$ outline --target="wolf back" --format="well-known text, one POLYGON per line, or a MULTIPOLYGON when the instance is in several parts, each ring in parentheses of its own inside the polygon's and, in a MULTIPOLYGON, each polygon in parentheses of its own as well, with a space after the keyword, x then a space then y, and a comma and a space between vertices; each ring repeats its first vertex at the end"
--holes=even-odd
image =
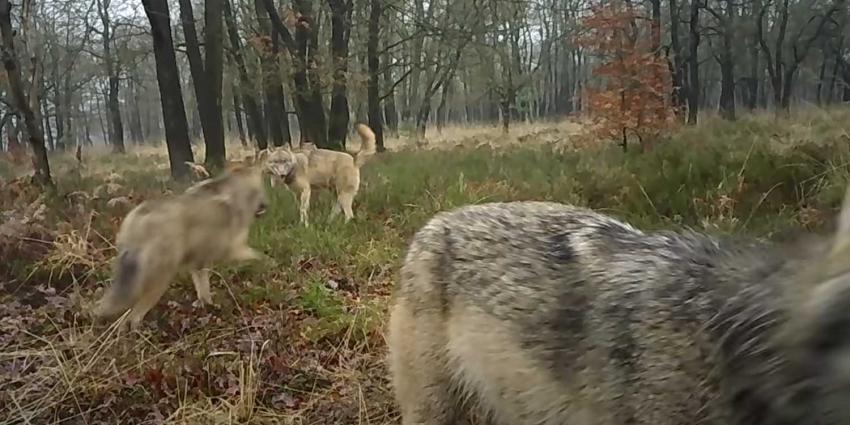
POLYGON ((390 366, 404 424, 449 424, 472 407, 501 424, 667 424, 794 423, 804 417, 807 423, 823 423, 824 405, 799 395, 802 387, 798 364, 784 347, 779 333, 790 314, 787 307, 797 292, 793 277, 824 254, 824 244, 788 252, 768 244, 710 237, 693 232, 645 233, 619 221, 584 209, 545 202, 519 202, 466 207, 436 216, 414 236, 394 296, 389 329, 390 366))

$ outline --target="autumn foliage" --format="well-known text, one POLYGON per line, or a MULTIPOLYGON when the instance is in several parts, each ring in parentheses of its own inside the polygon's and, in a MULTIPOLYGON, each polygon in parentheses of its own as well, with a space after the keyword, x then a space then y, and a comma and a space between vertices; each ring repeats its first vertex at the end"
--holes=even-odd
POLYGON ((647 18, 622 1, 607 1, 593 7, 590 14, 582 21, 583 31, 577 42, 591 52, 599 61, 592 72, 596 78, 595 86, 585 88, 586 112, 594 123, 593 130, 595 138, 620 140, 625 149, 629 140, 636 138, 644 150, 650 149, 655 141, 675 124, 675 112, 669 96, 670 76, 666 61, 657 51, 660 36, 658 27, 654 27, 647 18))

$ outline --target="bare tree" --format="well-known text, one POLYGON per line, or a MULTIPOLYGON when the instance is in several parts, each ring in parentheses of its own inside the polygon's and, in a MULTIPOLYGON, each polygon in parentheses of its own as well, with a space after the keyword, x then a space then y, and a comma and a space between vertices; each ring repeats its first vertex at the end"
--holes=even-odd
POLYGON ((318 40, 319 24, 313 17, 312 4, 307 0, 293 0, 293 5, 297 16, 295 24, 295 39, 284 25, 274 5, 273 0, 262 0, 270 19, 276 34, 284 44, 292 61, 295 104, 298 116, 302 142, 309 141, 322 148, 342 149, 342 145, 330 143, 328 139, 326 120, 321 91, 321 80, 318 70, 318 40))
POLYGON ((212 0, 206 1, 204 10, 205 22, 205 62, 201 57, 191 0, 179 0, 181 18, 195 94, 198 102, 198 110, 206 148, 205 164, 210 168, 218 169, 223 167, 226 154, 224 140, 224 128, 222 116, 223 60, 223 20, 224 0, 212 0))
POLYGON ((270 45, 258 49, 258 54, 260 58, 265 106, 265 112, 266 116, 265 123, 272 142, 275 146, 282 146, 286 144, 291 144, 291 135, 285 108, 285 96, 281 82, 278 58, 280 51, 280 41, 271 25, 269 17, 260 0, 254 0, 254 4, 261 36, 270 40, 270 45))
POLYGON ((102 27, 100 31, 102 43, 102 57, 108 81, 107 103, 108 139, 115 153, 125 153, 124 133, 119 100, 120 78, 120 62, 116 59, 114 49, 114 28, 110 13, 111 0, 96 0, 98 16, 100 17, 102 27))
MULTIPOLYGON (((33 152, 34 180, 44 186, 53 186, 46 148, 40 126, 26 96, 14 40, 15 34, 12 28, 11 17, 11 3, 7 0, 0 0, 0 37, 2 37, 2 61, 7 77, 10 94, 15 108, 22 117, 26 128, 29 144, 33 152)), ((31 82, 35 85, 35 81, 31 82)))
MULTIPOLYGON (((351 0, 327 0, 331 11, 331 52, 333 64, 333 82, 330 112, 328 126, 328 138, 331 143, 344 146, 349 124, 349 107, 347 93, 347 83, 349 44, 352 4, 351 0)), ((367 44, 367 49, 372 48, 372 31, 379 31, 379 24, 373 24, 370 13, 369 34, 367 44)), ((372 67, 371 56, 369 56, 370 75, 369 90, 370 111, 372 110, 372 67)), ((379 147, 383 147, 383 133, 380 127, 376 132, 379 147)), ((376 6, 374 0, 370 3, 373 10, 376 6)), ((373 118, 371 111, 370 113, 370 126, 373 118)), ((377 12, 380 17, 380 3, 377 12)), ((377 99, 377 86, 374 95, 377 99)), ((375 68, 374 73, 380 72, 375 68)))
POLYGON ((261 149, 267 148, 268 144, 266 133, 263 129, 263 119, 247 70, 242 50, 242 46, 238 32, 236 20, 231 7, 229 0, 226 0, 224 7, 225 21, 227 25, 231 46, 230 50, 239 76, 239 90, 242 102, 245 106, 245 110, 248 121, 248 131, 252 137, 256 140, 257 146, 261 149))
POLYGON ((176 179, 182 179, 189 176, 189 168, 186 162, 194 162, 188 134, 188 128, 172 37, 168 5, 166 0, 143 0, 146 14, 150 23, 156 67, 156 72, 161 102, 163 120, 172 176, 176 179))
POLYGON ((379 54, 380 26, 382 12, 382 0, 370 0, 370 7, 368 28, 367 51, 367 58, 369 74, 369 79, 367 88, 368 96, 368 119, 369 125, 375 133, 377 148, 380 151, 384 151, 383 128, 383 120, 380 102, 379 86, 380 70, 379 54))

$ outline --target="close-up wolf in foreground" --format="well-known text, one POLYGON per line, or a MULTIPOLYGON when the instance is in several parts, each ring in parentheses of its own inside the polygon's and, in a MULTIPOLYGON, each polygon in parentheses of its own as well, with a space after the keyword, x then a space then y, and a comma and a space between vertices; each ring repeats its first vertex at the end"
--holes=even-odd
POLYGON ((265 165, 266 169, 272 176, 272 184, 281 179, 298 197, 300 204, 299 211, 300 223, 309 226, 308 213, 312 189, 331 189, 336 192, 337 200, 331 212, 332 217, 342 211, 346 222, 353 218, 352 203, 360 188, 360 169, 375 153, 376 145, 375 134, 367 125, 360 123, 354 126, 361 139, 361 149, 354 155, 348 153, 325 149, 319 149, 314 146, 296 151, 291 150, 288 146, 268 149, 265 165))
POLYGON ((850 424, 850 207, 846 198, 834 237, 784 245, 719 238, 688 231, 648 233, 590 210, 553 203, 535 202, 497 203, 466 207, 437 215, 414 236, 405 260, 391 309, 388 340, 392 382, 405 424, 449 425, 472 411, 502 425, 544 424, 763 425, 850 424))
POLYGON ((247 245, 250 226, 256 217, 264 212, 267 205, 261 166, 235 168, 218 177, 198 183, 176 196, 144 202, 129 212, 122 223, 116 238, 118 253, 114 266, 113 283, 95 309, 94 315, 104 318, 112 318, 130 309, 129 321, 131 329, 137 329, 146 313, 157 303, 178 272, 190 271, 200 304, 212 304, 207 267, 223 261, 244 261, 262 258, 260 254, 247 245))

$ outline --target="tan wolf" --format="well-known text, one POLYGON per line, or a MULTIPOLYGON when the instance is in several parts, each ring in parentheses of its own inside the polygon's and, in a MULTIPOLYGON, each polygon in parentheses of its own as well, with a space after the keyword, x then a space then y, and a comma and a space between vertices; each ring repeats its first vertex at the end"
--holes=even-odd
POLYGON ((324 188, 336 190, 337 202, 332 209, 331 217, 336 216, 342 209, 346 222, 353 218, 352 204, 360 185, 360 169, 375 152, 375 134, 367 125, 360 123, 354 126, 361 139, 361 149, 354 155, 344 152, 308 147, 294 152, 288 147, 269 148, 265 165, 266 169, 272 176, 272 184, 281 179, 298 197, 300 202, 300 222, 309 227, 308 214, 312 188, 324 188))
POLYGON ((175 276, 181 271, 190 271, 200 304, 212 304, 207 267, 222 261, 244 261, 258 259, 263 256, 247 245, 249 229, 254 219, 266 210, 266 198, 262 166, 232 168, 220 176, 197 183, 179 195, 144 202, 129 212, 123 221, 116 238, 118 253, 114 266, 113 283, 94 310, 95 317, 112 318, 131 308, 129 322, 131 329, 137 329, 148 311, 157 303, 175 276))
POLYGON ((833 237, 808 236, 787 246, 763 241, 716 237, 692 232, 646 232, 590 210, 554 203, 534 202, 499 203, 465 207, 437 215, 416 233, 408 251, 394 295, 388 337, 392 381, 404 425, 449 425, 473 411, 496 425, 620 425, 624 424, 661 425, 850 425, 850 195, 849 191, 833 237))

